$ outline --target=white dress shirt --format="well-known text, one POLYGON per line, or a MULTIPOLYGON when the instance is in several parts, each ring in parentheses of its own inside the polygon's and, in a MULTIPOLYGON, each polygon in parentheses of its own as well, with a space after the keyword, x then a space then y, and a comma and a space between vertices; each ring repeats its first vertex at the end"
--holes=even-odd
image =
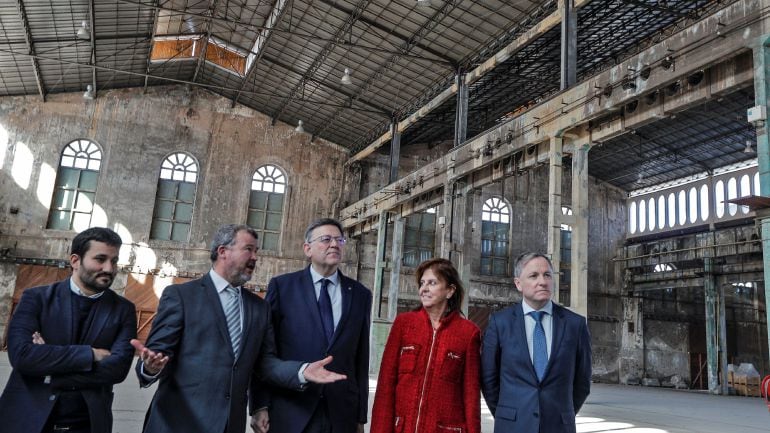
POLYGON ((523 300, 522 307, 524 316, 525 328, 530 359, 534 364, 533 357, 533 335, 536 324, 535 318, 528 314, 533 311, 541 311, 545 312, 541 320, 545 334, 548 358, 550 359, 553 336, 553 318, 552 314, 553 308, 553 304, 551 300, 542 308, 540 310, 536 310, 527 304, 526 300, 523 300))

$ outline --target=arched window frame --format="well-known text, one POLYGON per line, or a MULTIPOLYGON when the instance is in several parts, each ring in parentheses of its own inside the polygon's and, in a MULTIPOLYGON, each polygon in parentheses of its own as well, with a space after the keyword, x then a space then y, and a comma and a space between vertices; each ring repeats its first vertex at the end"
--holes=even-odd
POLYGON ((190 230, 193 216, 199 170, 199 163, 191 154, 184 152, 175 152, 170 154, 162 161, 158 180, 152 224, 150 234, 150 239, 183 242, 189 241, 190 230))
POLYGON ((90 227, 92 218, 99 175, 103 153, 101 148, 96 142, 86 139, 77 139, 67 144, 62 151, 53 192, 47 224, 48 229, 83 231, 90 227))
POLYGON ((480 275, 509 276, 510 215, 511 209, 502 197, 491 197, 483 203, 482 212, 481 249, 480 275))
POLYGON ((279 251, 283 224, 283 211, 286 193, 288 187, 287 176, 283 169, 274 164, 266 164, 257 168, 252 176, 250 194, 247 215, 247 224, 256 230, 259 234, 259 248, 266 251, 279 251))

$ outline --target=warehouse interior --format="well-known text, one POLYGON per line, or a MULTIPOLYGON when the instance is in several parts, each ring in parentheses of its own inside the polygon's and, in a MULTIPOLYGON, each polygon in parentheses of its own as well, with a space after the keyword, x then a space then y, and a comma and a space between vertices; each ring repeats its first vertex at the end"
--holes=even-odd
POLYGON ((114 228, 123 238, 119 276, 112 288, 137 304, 140 335, 146 335, 164 286, 205 274, 210 268, 207 242, 221 223, 247 223, 261 233, 261 252, 250 288, 263 294, 270 277, 306 266, 302 248, 304 227, 317 217, 338 217, 349 240, 342 269, 374 292, 372 370, 395 314, 417 306, 414 267, 429 257, 446 257, 457 265, 468 292, 466 315, 483 329, 490 314, 521 299, 512 282, 512 260, 525 250, 548 253, 558 271, 556 301, 588 317, 592 340, 595 382, 705 389, 714 394, 728 394, 728 365, 751 364, 761 377, 770 374, 767 300, 770 274, 770 151, 766 111, 770 90, 770 1, 764 0, 392 0, 17 0, 0 5, 0 336, 24 289, 68 276, 68 247, 75 233, 93 225, 114 228))

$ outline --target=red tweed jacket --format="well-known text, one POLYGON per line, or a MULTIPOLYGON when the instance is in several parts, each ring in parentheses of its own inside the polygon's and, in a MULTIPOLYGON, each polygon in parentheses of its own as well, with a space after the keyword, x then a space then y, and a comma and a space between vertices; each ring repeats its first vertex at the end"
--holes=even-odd
POLYGON ((454 312, 443 318, 438 329, 434 332, 426 311, 422 310, 400 314, 394 322, 383 354, 371 420, 370 433, 480 433, 480 390, 479 377, 480 355, 480 329, 473 323, 454 312))

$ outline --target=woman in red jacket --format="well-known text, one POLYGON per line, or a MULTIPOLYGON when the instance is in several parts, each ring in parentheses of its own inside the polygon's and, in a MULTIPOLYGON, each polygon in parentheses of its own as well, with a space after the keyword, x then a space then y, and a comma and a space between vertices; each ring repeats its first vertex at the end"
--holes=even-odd
POLYGON ((480 353, 480 330, 475 324, 461 316, 460 309, 464 292, 458 273, 449 260, 437 258, 420 263, 416 273, 422 307, 414 311, 402 314, 395 319, 383 354, 371 420, 370 433, 480 433, 480 392, 479 375, 480 353))

